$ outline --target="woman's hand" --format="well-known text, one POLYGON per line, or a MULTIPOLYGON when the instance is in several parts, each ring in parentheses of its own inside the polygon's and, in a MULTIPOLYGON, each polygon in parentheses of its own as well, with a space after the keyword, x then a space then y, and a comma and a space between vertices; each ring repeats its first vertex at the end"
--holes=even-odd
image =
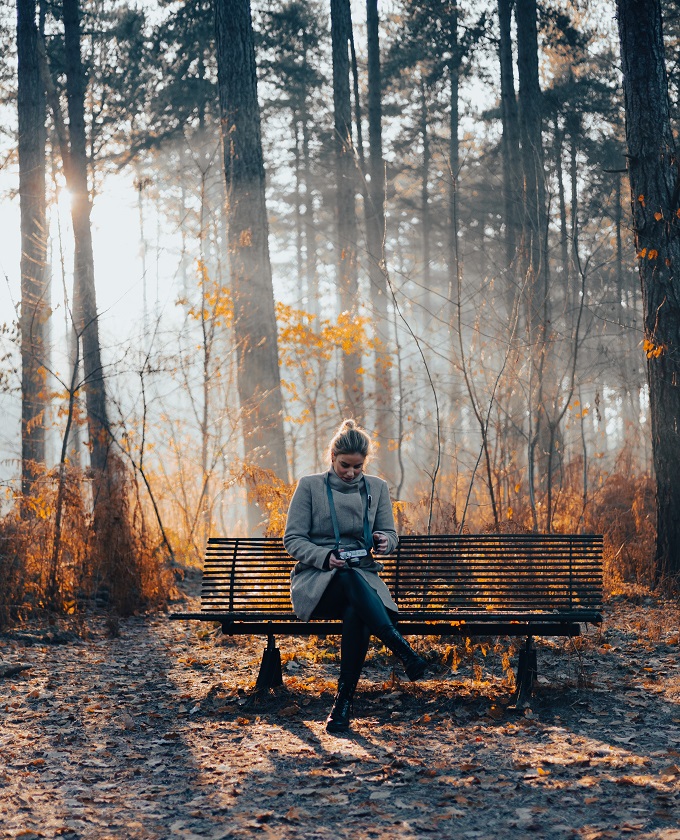
POLYGON ((387 535, 379 531, 373 532, 373 542, 374 546, 373 551, 377 554, 383 554, 387 552, 388 544, 388 539, 387 535))
POLYGON ((338 557, 335 552, 332 552, 329 557, 329 569, 338 569, 346 567, 346 562, 338 557))

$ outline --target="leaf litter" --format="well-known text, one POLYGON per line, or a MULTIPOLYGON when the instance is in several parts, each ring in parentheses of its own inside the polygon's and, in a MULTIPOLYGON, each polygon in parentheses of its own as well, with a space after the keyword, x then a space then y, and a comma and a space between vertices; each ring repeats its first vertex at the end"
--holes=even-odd
MULTIPOLYGON (((648 598, 641 604, 618 598, 607 604, 605 625, 576 640, 537 640, 540 679, 529 707, 515 712, 508 708, 507 640, 489 640, 481 654, 461 641, 417 640, 436 665, 418 685, 399 681, 384 650, 372 647, 357 697, 352 735, 343 738, 326 734, 324 725, 337 674, 337 639, 280 638, 285 686, 262 697, 252 691, 264 640, 223 636, 214 626, 170 621, 162 613, 120 620, 118 637, 110 636, 104 616, 58 630, 32 627, 0 636, 0 838, 165 839, 279 837, 304 839, 423 837, 641 838, 680 840, 680 673, 677 606, 648 598)), ((190 608, 197 606, 194 593, 187 593, 190 608)))

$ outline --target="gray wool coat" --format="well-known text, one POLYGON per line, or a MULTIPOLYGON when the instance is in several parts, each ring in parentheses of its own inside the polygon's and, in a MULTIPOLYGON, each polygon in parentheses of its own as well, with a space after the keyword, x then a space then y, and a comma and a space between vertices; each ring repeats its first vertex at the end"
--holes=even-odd
MULTIPOLYGON (((295 613, 301 620, 308 621, 335 572, 328 567, 328 558, 335 546, 335 540, 325 481, 329 481, 337 514, 341 546, 352 549, 364 547, 363 540, 364 502, 366 495, 363 476, 350 483, 343 482, 332 469, 327 472, 301 478, 290 503, 283 542, 286 550, 297 562, 291 573, 291 599, 295 613)), ((370 474, 367 478, 370 488, 371 502, 368 512, 371 533, 379 531, 385 534, 388 540, 387 554, 394 550, 398 543, 387 482, 370 474)), ((386 608, 396 612, 397 608, 384 581, 377 574, 384 567, 370 555, 362 559, 358 570, 379 596, 386 608)))

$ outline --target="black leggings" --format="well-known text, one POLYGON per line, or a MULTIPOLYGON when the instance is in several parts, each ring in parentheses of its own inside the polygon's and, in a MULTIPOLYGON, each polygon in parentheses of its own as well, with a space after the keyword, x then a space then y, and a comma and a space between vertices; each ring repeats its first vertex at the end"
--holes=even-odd
POLYGON ((368 648, 371 633, 380 636, 383 628, 393 625, 390 614, 375 590, 370 586, 361 573, 351 568, 338 570, 329 583, 312 615, 313 618, 332 619, 342 618, 342 632, 340 678, 345 681, 356 682, 360 675, 368 648))

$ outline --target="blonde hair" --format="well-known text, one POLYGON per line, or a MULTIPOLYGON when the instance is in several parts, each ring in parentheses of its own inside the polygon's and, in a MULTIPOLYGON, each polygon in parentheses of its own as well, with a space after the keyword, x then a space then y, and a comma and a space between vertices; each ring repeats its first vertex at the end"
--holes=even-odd
POLYGON ((354 419, 348 418, 343 421, 330 443, 329 448, 329 456, 335 456, 342 454, 347 454, 356 453, 361 455, 365 458, 368 456, 371 444, 371 440, 368 434, 361 428, 358 425, 354 419))

